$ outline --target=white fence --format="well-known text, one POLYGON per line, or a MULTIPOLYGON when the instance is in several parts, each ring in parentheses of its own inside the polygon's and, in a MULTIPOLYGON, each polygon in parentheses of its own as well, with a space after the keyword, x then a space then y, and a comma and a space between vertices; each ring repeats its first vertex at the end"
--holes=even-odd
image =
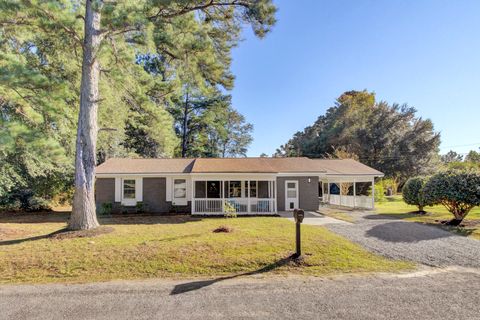
POLYGON ((374 207, 373 200, 372 196, 368 196, 360 195, 356 196, 342 195, 337 195, 331 194, 326 196, 326 201, 324 202, 330 203, 328 204, 350 207, 362 208, 373 209, 374 207))
POLYGON ((223 214, 228 211, 229 212, 233 211, 240 214, 250 214, 275 213, 275 199, 269 198, 260 198, 262 199, 254 198, 239 198, 217 199, 197 199, 199 198, 193 200, 193 214, 223 214))

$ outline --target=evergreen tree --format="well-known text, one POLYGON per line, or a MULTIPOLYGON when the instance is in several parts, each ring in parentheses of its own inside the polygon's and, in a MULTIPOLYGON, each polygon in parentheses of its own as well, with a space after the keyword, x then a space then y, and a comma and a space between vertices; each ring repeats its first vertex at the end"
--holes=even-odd
MULTIPOLYGON (((143 121, 161 121, 168 118, 166 110, 157 107, 145 93, 145 86, 136 81, 119 83, 123 69, 132 76, 126 79, 137 79, 139 69, 134 67, 122 68, 133 61, 135 50, 158 51, 177 59, 171 50, 175 32, 169 32, 178 24, 200 21, 212 26, 210 33, 220 32, 224 29, 239 28, 243 22, 250 23, 258 36, 263 36, 274 22, 275 9, 270 0, 249 0, 243 1, 229 0, 221 2, 197 0, 114 2, 106 2, 99 0, 88 0, 83 3, 75 1, 25 1, 0 1, 0 22, 2 26, 2 37, 12 41, 3 41, 2 55, 7 63, 1 66, 10 69, 12 77, 3 80, 1 94, 7 91, 6 101, 19 104, 20 100, 30 99, 25 105, 29 110, 19 108, 19 112, 24 111, 27 119, 38 118, 44 124, 49 120, 46 111, 59 115, 68 111, 74 117, 77 111, 75 106, 79 104, 75 149, 75 189, 72 213, 69 224, 69 229, 89 229, 98 226, 95 212, 94 191, 95 166, 97 162, 98 110, 105 97, 111 98, 110 105, 104 108, 106 113, 110 115, 109 125, 117 119, 119 112, 114 108, 120 100, 129 102, 129 107, 123 114, 128 116, 130 111, 146 114, 143 121), (58 66, 60 75, 71 70, 73 75, 71 82, 59 81, 57 77, 49 78, 27 63, 24 58, 30 53, 38 57, 38 65, 50 71, 52 67, 58 66), (63 55, 63 61, 45 60, 37 42, 30 44, 37 34, 42 34, 44 39, 59 41, 59 46, 53 47, 54 54, 63 55), (64 88, 49 96, 44 83, 64 88), (120 86, 112 86, 110 82, 102 83, 103 76, 108 74, 120 86), (23 85, 25 92, 19 91, 17 84, 23 85), (105 93, 106 88, 111 88, 111 96, 105 93), (79 99, 71 93, 80 92, 79 99), (68 55, 74 55, 76 59, 68 59, 68 55), (54 104, 57 99, 64 103, 54 104), (25 72, 26 67, 34 73, 25 72), (65 103, 69 104, 70 108, 65 108, 65 103), (79 68, 82 74, 78 78, 79 68), (65 99, 65 95, 72 99, 65 99)), ((149 134, 164 144, 162 152, 167 153, 174 148, 165 126, 157 126, 149 134)), ((122 132, 107 131, 118 139, 104 138, 120 146, 122 132)), ((54 123, 54 130, 66 120, 64 116, 54 123)), ((208 80, 210 68, 199 74, 208 80)), ((187 34, 192 38, 198 35, 187 34)))

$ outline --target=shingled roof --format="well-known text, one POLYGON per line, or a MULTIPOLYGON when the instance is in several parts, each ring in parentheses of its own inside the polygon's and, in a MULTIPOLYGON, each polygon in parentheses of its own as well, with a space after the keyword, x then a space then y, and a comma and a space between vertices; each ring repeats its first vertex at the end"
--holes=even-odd
POLYGON ((166 159, 147 159, 115 158, 109 159, 104 163, 98 166, 96 170, 97 174, 140 174, 205 173, 311 173, 334 175, 383 175, 383 173, 354 160, 349 159, 341 160, 311 159, 304 157, 292 157, 290 158, 198 158, 186 159, 182 158, 166 159))

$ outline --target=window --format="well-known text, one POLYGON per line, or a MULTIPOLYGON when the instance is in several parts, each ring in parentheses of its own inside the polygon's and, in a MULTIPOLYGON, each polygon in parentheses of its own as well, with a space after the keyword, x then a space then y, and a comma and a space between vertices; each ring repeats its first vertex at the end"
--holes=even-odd
POLYGON ((257 196, 257 181, 250 181, 250 197, 252 198, 256 198, 257 196))
POLYGON ((195 181, 195 198, 206 198, 206 182, 204 181, 195 181))
POLYGON ((287 198, 296 198, 297 196, 297 189, 296 183, 292 182, 288 182, 287 185, 287 198))
POLYGON ((135 180, 133 179, 126 179, 124 180, 123 181, 123 198, 126 199, 135 199, 135 180))
POLYGON ((241 181, 229 181, 229 198, 240 198, 241 196, 241 181))
POLYGON ((174 182, 174 198, 180 199, 182 198, 186 198, 186 180, 184 179, 175 179, 174 182))
POLYGON ((207 198, 220 198, 221 196, 221 182, 219 181, 207 181, 207 198))

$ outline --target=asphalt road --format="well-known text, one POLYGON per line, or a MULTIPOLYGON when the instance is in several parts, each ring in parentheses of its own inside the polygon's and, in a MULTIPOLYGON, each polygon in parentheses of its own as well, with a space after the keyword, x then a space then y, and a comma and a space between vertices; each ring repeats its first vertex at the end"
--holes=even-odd
POLYGON ((0 319, 212 319, 423 319, 480 319, 480 271, 472 269, 451 270, 439 269, 429 269, 421 272, 399 275, 354 276, 331 279, 297 277, 293 278, 248 278, 229 280, 182 281, 178 282, 155 280, 135 282, 130 281, 76 285, 0 286, 0 319))

